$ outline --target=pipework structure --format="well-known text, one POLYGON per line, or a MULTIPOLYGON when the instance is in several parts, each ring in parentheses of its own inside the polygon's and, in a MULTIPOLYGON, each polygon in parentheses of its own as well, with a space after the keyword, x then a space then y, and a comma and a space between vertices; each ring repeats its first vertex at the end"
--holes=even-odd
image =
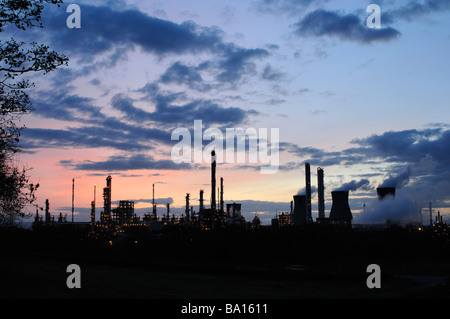
POLYGON ((103 210, 101 214, 100 222, 105 225, 109 225, 111 221, 111 200, 112 188, 111 190, 112 184, 112 177, 109 175, 106 179, 106 186, 103 190, 103 197, 104 203, 103 210))

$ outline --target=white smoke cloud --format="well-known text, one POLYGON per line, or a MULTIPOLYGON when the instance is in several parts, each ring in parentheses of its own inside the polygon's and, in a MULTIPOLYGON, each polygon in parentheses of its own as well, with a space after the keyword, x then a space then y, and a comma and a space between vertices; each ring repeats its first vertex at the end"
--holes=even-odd
POLYGON ((408 184, 409 181, 411 176, 412 171, 410 166, 408 166, 402 171, 396 175, 394 176, 390 176, 386 179, 383 182, 379 187, 390 187, 401 188, 408 184))
POLYGON ((372 189, 370 185, 370 181, 367 179, 362 179, 359 181, 353 180, 349 182, 344 184, 340 187, 334 190, 337 191, 355 191, 359 189, 368 190, 372 189))
MULTIPOLYGON (((306 193, 306 187, 304 187, 298 190, 296 195, 305 195, 306 193)), ((311 195, 312 195, 317 191, 317 187, 313 185, 311 187, 311 195)))
POLYGON ((382 200, 374 199, 366 205, 364 212, 361 213, 355 216, 355 223, 360 224, 385 224, 389 222, 395 223, 421 222, 421 217, 419 213, 419 208, 412 196, 406 193, 397 193, 396 197, 388 196, 382 200))

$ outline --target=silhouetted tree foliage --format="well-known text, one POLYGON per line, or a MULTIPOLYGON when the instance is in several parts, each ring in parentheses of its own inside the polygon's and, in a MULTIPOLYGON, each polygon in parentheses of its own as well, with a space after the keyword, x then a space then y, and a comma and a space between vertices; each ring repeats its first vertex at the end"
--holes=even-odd
MULTIPOLYGON (((7 40, 0 40, 0 226, 13 225, 22 217, 25 205, 33 203, 35 198, 34 193, 39 185, 29 184, 26 168, 19 168, 14 155, 20 151, 19 142, 21 130, 25 127, 19 127, 17 123, 22 115, 32 112, 32 104, 28 95, 25 90, 35 85, 24 77, 31 72, 40 72, 47 73, 62 65, 67 65, 68 58, 49 49, 47 45, 39 44, 35 42, 27 43, 11 38, 7 40)), ((40 21, 42 12, 46 3, 60 5, 63 0, 0 0, 0 34, 8 25, 24 31, 34 27, 43 27, 40 21)))

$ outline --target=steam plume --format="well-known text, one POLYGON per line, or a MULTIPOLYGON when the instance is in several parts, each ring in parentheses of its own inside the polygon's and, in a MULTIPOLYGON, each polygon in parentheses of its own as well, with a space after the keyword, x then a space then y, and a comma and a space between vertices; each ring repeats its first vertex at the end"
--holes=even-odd
POLYGON ((355 191, 358 189, 370 190, 371 189, 370 185, 370 181, 366 179, 362 179, 359 181, 353 180, 349 182, 344 184, 340 187, 334 190, 337 191, 355 191))
POLYGON ((398 189, 408 184, 411 174, 411 168, 409 165, 408 167, 395 176, 391 176, 382 182, 382 184, 378 187, 394 187, 398 189))

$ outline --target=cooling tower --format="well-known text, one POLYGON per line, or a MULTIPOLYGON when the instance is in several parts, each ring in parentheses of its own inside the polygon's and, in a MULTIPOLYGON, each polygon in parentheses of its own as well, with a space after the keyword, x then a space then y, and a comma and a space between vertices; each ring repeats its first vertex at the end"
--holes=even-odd
POLYGON ((293 196, 294 200, 294 208, 293 221, 294 225, 303 225, 306 223, 307 219, 307 202, 306 195, 295 195, 293 196))
POLYGON ((396 189, 395 187, 378 187, 377 190, 378 199, 380 200, 384 199, 387 195, 395 197, 395 193, 396 189))
POLYGON ((332 191, 332 205, 329 217, 332 220, 343 222, 347 222, 350 223, 352 219, 352 215, 348 201, 349 191, 332 191))

